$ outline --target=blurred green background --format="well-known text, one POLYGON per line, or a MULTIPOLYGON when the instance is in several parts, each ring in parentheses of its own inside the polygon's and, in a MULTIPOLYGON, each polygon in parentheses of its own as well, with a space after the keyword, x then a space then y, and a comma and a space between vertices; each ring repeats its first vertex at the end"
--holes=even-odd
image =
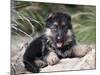
POLYGON ((18 1, 14 1, 13 3, 12 1, 11 14, 12 12, 11 17, 11 32, 12 36, 26 36, 30 38, 32 38, 37 34, 38 34, 42 31, 45 26, 45 19, 48 14, 55 11, 62 11, 67 13, 71 15, 72 19, 72 23, 76 38, 79 43, 90 44, 95 44, 96 40, 96 6, 80 5, 75 5, 63 4, 47 3, 38 3, 32 2, 18 1))

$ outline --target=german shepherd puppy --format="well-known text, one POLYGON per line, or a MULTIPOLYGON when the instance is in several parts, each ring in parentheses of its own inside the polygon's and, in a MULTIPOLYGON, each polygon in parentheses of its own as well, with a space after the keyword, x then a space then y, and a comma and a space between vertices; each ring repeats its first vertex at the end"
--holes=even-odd
POLYGON ((72 49, 76 44, 75 38, 72 27, 71 22, 71 18, 68 14, 61 12, 54 12, 50 14, 49 14, 46 20, 46 25, 43 35, 42 35, 31 42, 29 46, 27 48, 23 57, 23 61, 26 69, 31 72, 36 73, 40 72, 40 68, 42 68, 48 65, 53 65, 58 63, 60 59, 65 58, 71 57, 72 55, 72 49))

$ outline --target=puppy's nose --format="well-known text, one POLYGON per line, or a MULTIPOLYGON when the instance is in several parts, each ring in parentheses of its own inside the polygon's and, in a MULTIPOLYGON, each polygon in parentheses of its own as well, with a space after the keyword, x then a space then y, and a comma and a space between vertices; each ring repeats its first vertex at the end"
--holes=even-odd
POLYGON ((61 36, 58 36, 57 39, 58 43, 59 42, 63 40, 61 36))
POLYGON ((61 39, 58 35, 57 39, 60 40, 61 39))
POLYGON ((58 41, 62 41, 63 37, 63 35, 62 30, 59 30, 57 35, 56 38, 58 41))

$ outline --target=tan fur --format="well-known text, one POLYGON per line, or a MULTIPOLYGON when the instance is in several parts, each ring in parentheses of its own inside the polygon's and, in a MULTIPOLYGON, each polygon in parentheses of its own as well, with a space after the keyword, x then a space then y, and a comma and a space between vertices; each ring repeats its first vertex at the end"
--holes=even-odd
POLYGON ((42 61, 44 60, 37 59, 34 61, 37 65, 37 66, 42 68, 46 66, 47 65, 46 62, 42 61))
POLYGON ((53 65, 59 62, 59 58, 58 57, 56 54, 57 53, 52 52, 51 51, 47 57, 46 56, 46 60, 48 64, 49 65, 53 65))
POLYGON ((82 57, 86 55, 91 49, 89 46, 85 45, 77 45, 72 48, 72 52, 75 57, 82 57))
POLYGON ((64 44, 64 45, 69 44, 70 41, 72 41, 72 37, 73 33, 72 30, 69 29, 66 35, 67 39, 64 44))
POLYGON ((58 25, 58 22, 54 22, 54 25, 58 25))
POLYGON ((62 25, 65 25, 65 22, 63 20, 62 25))
POLYGON ((48 18, 50 18, 54 15, 52 14, 53 13, 49 14, 48 18))
POLYGON ((47 28, 45 32, 46 35, 48 36, 52 36, 52 34, 51 29, 47 28))
POLYGON ((70 36, 71 38, 72 34, 72 30, 68 29, 67 36, 70 36))

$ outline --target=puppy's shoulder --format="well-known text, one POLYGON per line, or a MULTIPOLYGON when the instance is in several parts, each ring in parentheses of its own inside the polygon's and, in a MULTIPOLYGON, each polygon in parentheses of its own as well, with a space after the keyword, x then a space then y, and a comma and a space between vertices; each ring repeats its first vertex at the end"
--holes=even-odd
POLYGON ((38 37, 33 39, 30 44, 30 45, 34 45, 41 44, 44 36, 42 35, 38 37))

